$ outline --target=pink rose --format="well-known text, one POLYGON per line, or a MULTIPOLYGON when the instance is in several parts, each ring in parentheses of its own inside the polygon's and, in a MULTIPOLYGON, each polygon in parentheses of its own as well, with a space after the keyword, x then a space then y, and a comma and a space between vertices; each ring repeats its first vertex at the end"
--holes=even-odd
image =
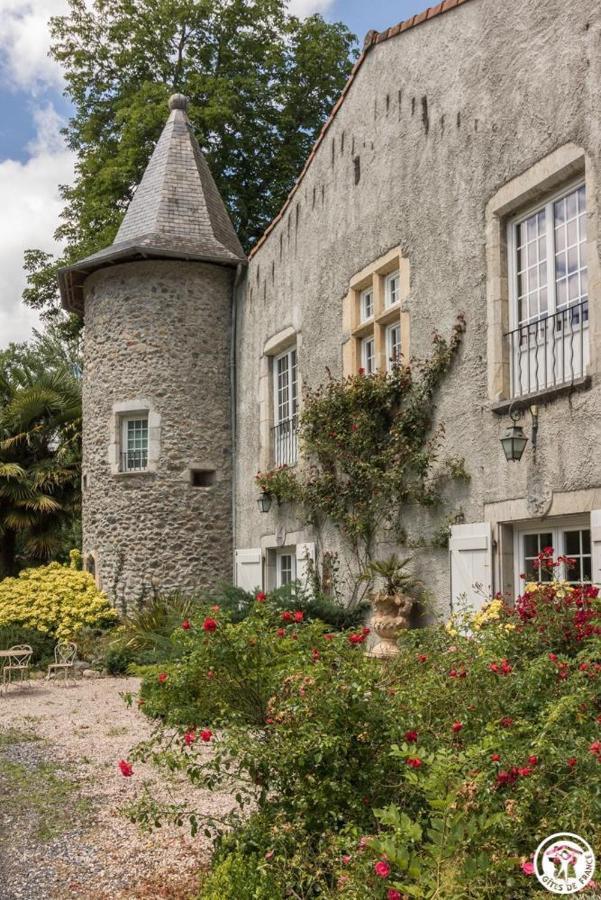
POLYGON ((374 870, 375 874, 382 878, 388 878, 391 872, 391 868, 387 861, 381 860, 374 864, 374 870))

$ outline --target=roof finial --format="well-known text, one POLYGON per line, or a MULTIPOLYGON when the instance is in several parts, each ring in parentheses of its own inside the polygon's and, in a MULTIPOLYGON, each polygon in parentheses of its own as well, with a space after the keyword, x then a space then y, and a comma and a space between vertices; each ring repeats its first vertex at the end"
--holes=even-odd
POLYGON ((188 104, 188 100, 186 96, 180 93, 174 93, 169 99, 169 109, 171 110, 180 109, 186 112, 188 104))

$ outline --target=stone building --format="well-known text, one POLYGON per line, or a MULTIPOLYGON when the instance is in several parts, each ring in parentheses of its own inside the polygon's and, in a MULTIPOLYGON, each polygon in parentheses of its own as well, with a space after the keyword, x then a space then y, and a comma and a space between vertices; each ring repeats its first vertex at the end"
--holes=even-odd
MULTIPOLYGON (((286 504, 259 511, 255 472, 298 461, 296 427, 304 385, 319 385, 328 369, 334 376, 386 368, 394 358, 427 358, 434 329, 448 335, 460 310, 468 323, 463 346, 437 397, 436 420, 446 425, 445 454, 463 459, 471 479, 447 499, 455 517, 447 550, 424 539, 413 563, 443 607, 465 595, 475 605, 488 590, 515 592, 538 551, 549 545, 577 559, 576 578, 601 582, 601 443, 598 438, 601 394, 601 291, 598 241, 601 165, 601 8, 595 0, 449 0, 382 33, 369 32, 363 51, 284 208, 245 261, 178 101, 113 246, 60 274, 66 307, 85 312, 84 549, 108 591, 119 570, 130 594, 153 579, 160 588, 191 587, 223 575, 246 587, 271 587, 305 575, 308 559, 319 568, 324 550, 345 552, 334 531, 319 536, 286 504), (517 414, 529 442, 520 461, 508 462, 500 442, 517 414)), ((415 514, 413 532, 428 537, 438 524, 415 514)))

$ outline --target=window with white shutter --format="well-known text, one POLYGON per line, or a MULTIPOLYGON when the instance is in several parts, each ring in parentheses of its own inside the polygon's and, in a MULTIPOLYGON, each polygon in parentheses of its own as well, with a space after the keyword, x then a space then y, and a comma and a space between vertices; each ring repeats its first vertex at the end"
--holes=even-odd
POLYGON ((466 607, 477 610, 489 599, 493 592, 492 559, 492 532, 490 522, 472 524, 456 525, 451 527, 450 548, 451 593, 451 602, 453 610, 466 607))

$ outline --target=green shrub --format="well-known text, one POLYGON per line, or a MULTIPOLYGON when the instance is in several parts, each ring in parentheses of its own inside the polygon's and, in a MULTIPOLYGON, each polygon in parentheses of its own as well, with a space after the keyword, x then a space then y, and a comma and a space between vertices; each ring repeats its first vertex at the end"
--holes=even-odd
POLYGON ((165 809, 148 799, 132 809, 132 816, 151 826, 166 816, 218 837, 214 871, 201 888, 202 899, 244 900, 267 895, 385 900, 388 895, 450 900, 543 897, 523 868, 542 839, 558 831, 575 831, 597 847, 601 838, 601 608, 596 589, 555 585, 529 585, 514 608, 495 600, 479 616, 402 634, 399 657, 382 664, 362 653, 362 631, 333 634, 317 623, 296 622, 258 601, 243 623, 234 626, 215 611, 216 629, 205 630, 201 620, 175 637, 187 647, 179 662, 146 677, 143 693, 149 713, 162 715, 168 727, 135 753, 188 776, 193 785, 237 792, 238 810, 225 821, 214 821, 192 804, 165 809), (205 729, 214 751, 208 755, 198 729, 205 729))

